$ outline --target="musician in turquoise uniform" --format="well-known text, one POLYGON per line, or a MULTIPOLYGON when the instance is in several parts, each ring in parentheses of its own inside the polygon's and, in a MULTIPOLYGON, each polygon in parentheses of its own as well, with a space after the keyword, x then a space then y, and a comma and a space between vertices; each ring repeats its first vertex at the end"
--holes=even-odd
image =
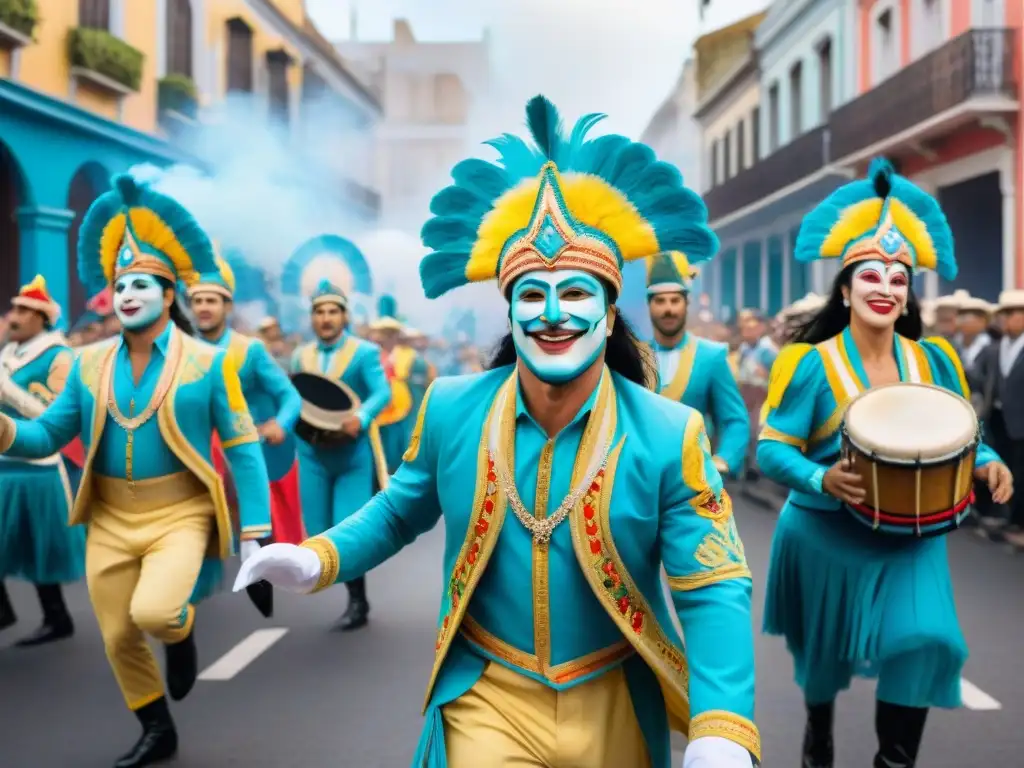
POLYGON ((233 359, 238 370, 245 398, 256 424, 270 481, 272 534, 275 541, 298 543, 305 539, 298 492, 298 473, 295 438, 292 432, 301 410, 301 399, 284 371, 271 356, 262 341, 230 329, 229 322, 234 299, 235 283, 234 273, 227 261, 218 256, 216 271, 199 275, 198 281, 189 288, 189 300, 201 335, 208 342, 226 351, 233 359))
MULTIPOLYGON (((342 522, 365 505, 378 488, 385 488, 389 480, 377 418, 391 401, 391 389, 381 363, 381 351, 377 345, 358 338, 348 330, 348 301, 343 290, 323 279, 312 296, 311 323, 318 340, 296 348, 292 361, 292 372, 316 373, 339 383, 347 390, 355 408, 334 445, 314 445, 300 440, 298 444, 301 507, 307 534, 315 536, 342 522)), ((367 625, 369 609, 364 573, 347 580, 349 603, 336 627, 343 631, 355 630, 367 625)))
POLYGON ((261 577, 298 592, 321 589, 378 565, 445 518, 444 588, 422 738, 412 764, 418 768, 495 768, 513 765, 589 768, 668 768, 671 764, 670 729, 690 734, 684 766, 749 767, 761 751, 754 710, 754 663, 750 605, 751 580, 728 497, 711 457, 701 413, 653 393, 656 377, 648 351, 616 310, 624 262, 683 247, 695 262, 709 259, 718 247, 699 196, 685 187, 675 167, 656 160, 650 147, 613 134, 587 141, 586 134, 602 115, 583 116, 567 138, 553 104, 538 96, 526 108, 534 145, 509 135, 490 143, 501 153, 500 166, 472 158, 454 166, 454 184, 435 196, 421 237, 431 252, 421 263, 421 281, 430 299, 470 282, 497 280, 511 326, 488 372, 436 380, 425 398, 405 460, 387 489, 349 519, 298 547, 272 545, 242 567, 235 589, 261 577), (665 603, 661 568, 668 571, 673 603, 665 603), (685 631, 685 649, 672 624, 674 609, 685 631))
MULTIPOLYGON (((11 576, 34 583, 44 618, 39 629, 16 644, 23 647, 40 645, 72 636, 75 628, 64 600, 61 585, 78 581, 84 574, 85 537, 83 528, 68 526, 74 489, 60 453, 31 460, 0 456, 0 631, 17 621, 2 580, 11 576)), ((48 291, 44 278, 38 275, 11 300, 12 307, 8 315, 8 342, 0 352, 0 412, 15 418, 33 418, 42 414, 63 389, 73 362, 73 353, 56 327, 62 311, 48 291)))
MULTIPOLYGON (((781 352, 771 371, 764 426, 759 435, 757 459, 764 474, 791 489, 774 534, 764 621, 766 632, 785 636, 808 709, 803 766, 827 768, 833 765, 832 727, 835 697, 855 676, 877 677, 877 768, 910 768, 916 762, 928 708, 960 706, 960 673, 968 652, 957 619, 944 537, 899 536, 871 529, 842 507, 864 503, 863 482, 840 455, 840 431, 847 402, 867 388, 901 381, 931 383, 965 397, 969 395, 960 359, 946 340, 923 338, 919 306, 910 286, 912 270, 929 269, 948 282, 956 277, 952 232, 936 200, 894 172, 887 160, 873 162, 868 177, 841 187, 804 218, 794 251, 801 263, 836 257, 842 264, 827 303, 781 352)), ((979 446, 975 474, 1004 502, 1012 492, 1012 476, 990 448, 979 446)))
POLYGON ((108 658, 127 705, 144 727, 138 743, 116 763, 117 768, 135 768, 166 759, 176 752, 178 739, 164 693, 179 701, 191 691, 198 671, 194 634, 195 608, 189 601, 206 555, 224 560, 236 551, 235 532, 222 483, 211 462, 211 438, 217 431, 237 485, 243 559, 259 548, 257 541, 270 535, 267 471, 233 360, 222 350, 193 338, 175 292, 177 283, 192 284, 200 273, 215 270, 213 245, 191 215, 177 203, 126 175, 115 177, 112 190, 98 197, 84 217, 78 246, 79 274, 82 284, 112 283, 114 309, 124 331, 114 338, 83 348, 71 369, 64 390, 43 414, 30 421, 0 415, 0 451, 12 457, 38 459, 52 455, 80 434, 86 454, 81 485, 70 516, 71 525, 87 525, 86 574, 89 592, 108 658), (161 641, 166 653, 166 687, 145 636, 161 641))
POLYGON ((742 474, 750 436, 750 425, 746 407, 728 363, 728 346, 698 337, 688 331, 686 326, 690 290, 697 273, 683 252, 662 252, 647 261, 647 293, 650 316, 654 332, 653 346, 658 362, 661 395, 695 408, 704 415, 717 439, 717 448, 714 460, 717 469, 724 474, 742 474))
POLYGON ((418 355, 410 346, 400 343, 404 326, 397 316, 397 302, 391 295, 382 295, 378 300, 378 319, 369 325, 369 336, 371 341, 380 347, 382 365, 391 389, 391 401, 377 417, 385 457, 389 473, 396 471, 401 462, 411 436, 415 415, 410 379, 418 355))

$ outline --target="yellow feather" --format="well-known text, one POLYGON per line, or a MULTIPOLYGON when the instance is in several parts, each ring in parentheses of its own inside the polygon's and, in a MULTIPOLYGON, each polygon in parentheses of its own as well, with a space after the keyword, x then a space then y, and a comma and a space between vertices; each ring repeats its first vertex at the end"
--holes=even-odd
POLYGON ((227 261, 218 255, 216 258, 216 262, 221 275, 224 281, 227 285, 230 291, 234 293, 236 286, 236 280, 232 269, 227 261))
POLYGON ((936 347, 949 359, 957 374, 962 396, 968 400, 971 396, 971 392, 968 384, 963 366, 958 354, 955 349, 948 340, 942 337, 929 337, 921 340, 921 344, 930 344, 936 347))
POLYGON ((937 256, 933 241, 923 221, 914 214, 905 204, 894 198, 890 198, 889 208, 893 223, 900 232, 913 247, 916 255, 916 266, 921 268, 934 269, 937 262, 937 256))
POLYGON ((881 198, 872 198, 849 206, 843 210, 838 221, 833 225, 827 238, 822 242, 819 253, 824 258, 833 258, 841 256, 849 244, 859 239, 868 233, 874 231, 879 225, 881 218, 883 203, 881 198))
POLYGON ((99 248, 100 252, 100 261, 103 273, 109 283, 113 281, 117 257, 123 242, 126 224, 126 216, 122 211, 112 218, 103 229, 99 248))
POLYGON ((792 380, 798 366, 807 353, 814 349, 813 345, 802 343, 793 343, 783 347, 772 366, 769 377, 768 390, 764 405, 761 414, 761 422, 765 420, 770 410, 780 406, 785 392, 792 380))
POLYGON ((176 237, 172 229, 156 213, 146 208, 130 208, 131 225, 137 239, 170 258, 178 277, 188 285, 193 284, 197 278, 191 259, 176 237))

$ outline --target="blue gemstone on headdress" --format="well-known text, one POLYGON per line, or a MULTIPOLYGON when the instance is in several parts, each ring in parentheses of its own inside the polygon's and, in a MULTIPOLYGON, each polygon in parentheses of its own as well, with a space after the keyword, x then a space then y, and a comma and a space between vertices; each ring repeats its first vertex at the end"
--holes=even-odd
POLYGON ((130 248, 126 246, 122 250, 119 256, 120 264, 125 266, 130 264, 133 259, 133 254, 130 248))
POLYGON ((904 244, 905 241, 901 234, 895 229, 889 229, 880 240, 880 245, 887 254, 892 255, 896 254, 904 244))
POLYGON ((534 244, 537 250, 546 260, 550 261, 554 259, 567 242, 560 233, 549 215, 546 215, 534 244))

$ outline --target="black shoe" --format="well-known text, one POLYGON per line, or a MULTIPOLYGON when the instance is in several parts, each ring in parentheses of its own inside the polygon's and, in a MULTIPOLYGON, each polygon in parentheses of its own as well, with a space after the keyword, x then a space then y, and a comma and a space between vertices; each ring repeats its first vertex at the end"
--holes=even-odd
POLYGON ((133 748, 115 763, 114 768, 140 768, 167 760, 176 755, 178 744, 177 733, 165 699, 161 698, 135 712, 143 728, 143 733, 133 748))
POLYGON ((359 629, 367 625, 370 607, 366 598, 365 578, 362 577, 346 583, 349 593, 349 602, 346 610, 335 626, 335 629, 342 631, 351 631, 359 629))
POLYGON ((876 701, 876 731, 880 747, 873 761, 874 768, 914 768, 918 753, 928 712, 928 708, 912 708, 876 701))
POLYGON ((180 701, 186 697, 194 686, 198 672, 198 665, 197 650, 194 638, 194 624, 193 629, 186 639, 174 644, 165 644, 166 672, 166 678, 169 694, 172 700, 180 701))
POLYGON ((55 584, 35 585, 43 615, 43 623, 36 631, 16 643, 16 647, 33 647, 65 639, 74 635, 74 625, 63 598, 61 587, 55 584))
POLYGON ((833 724, 834 702, 810 706, 807 707, 808 717, 804 737, 801 768, 834 768, 833 724))
POLYGON ((0 631, 14 625, 17 621, 17 617, 4 584, 0 581, 0 631))

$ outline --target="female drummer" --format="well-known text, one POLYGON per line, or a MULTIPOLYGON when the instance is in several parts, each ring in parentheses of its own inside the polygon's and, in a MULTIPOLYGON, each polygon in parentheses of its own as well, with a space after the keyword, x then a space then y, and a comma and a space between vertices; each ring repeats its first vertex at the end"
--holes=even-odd
MULTIPOLYGON (((842 265, 826 305, 797 332, 794 343, 784 348, 772 369, 757 457, 762 473, 791 489, 774 534, 765 611, 765 632, 785 636, 809 713, 803 749, 805 767, 830 768, 833 764, 832 727, 834 700, 855 676, 878 677, 876 723, 879 744, 875 768, 909 768, 915 764, 928 708, 960 706, 960 672, 968 652, 957 620, 944 537, 922 538, 879 533, 844 511, 842 504, 861 504, 866 496, 860 479, 840 457, 840 428, 846 403, 863 389, 904 381, 930 382, 964 396, 969 395, 960 361, 951 346, 942 339, 921 340, 920 310, 911 288, 911 271, 931 268, 947 281, 956 277, 952 233, 936 200, 894 172, 888 161, 875 160, 866 179, 844 185, 804 218, 794 254, 802 262, 839 257, 842 265)), ((1012 476, 993 451, 983 444, 977 451, 976 476, 988 484, 997 500, 1004 503, 1012 494, 1012 476)))

